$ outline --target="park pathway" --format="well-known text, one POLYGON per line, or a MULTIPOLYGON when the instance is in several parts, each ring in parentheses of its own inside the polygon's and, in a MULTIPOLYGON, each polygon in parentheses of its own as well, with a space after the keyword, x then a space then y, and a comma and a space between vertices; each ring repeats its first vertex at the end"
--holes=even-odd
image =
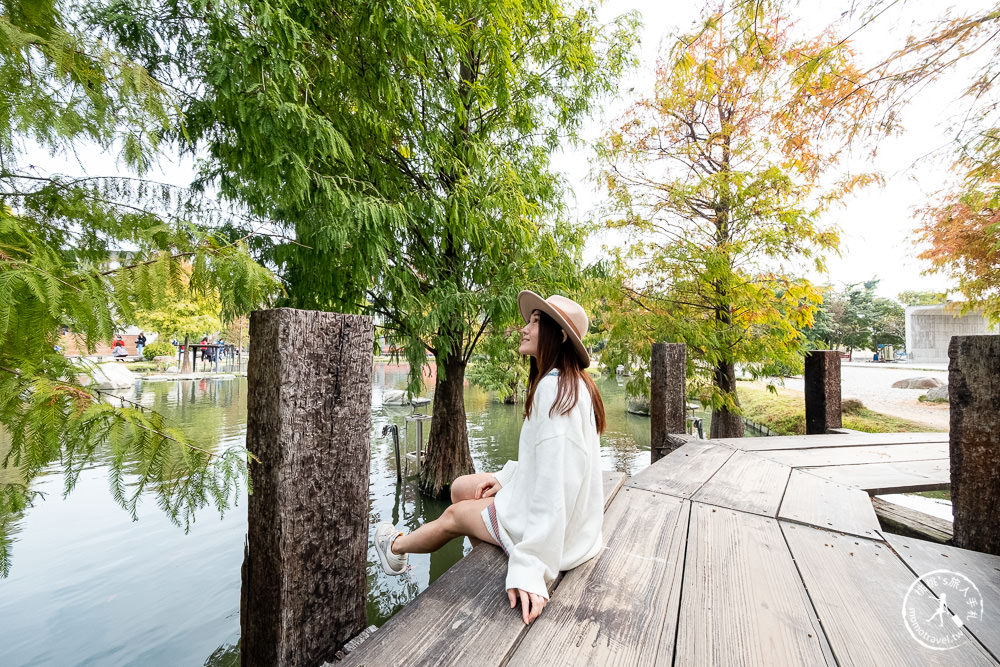
POLYGON ((1000 558, 882 532, 872 507, 870 494, 949 488, 948 434, 944 433, 845 434, 691 441, 628 480, 618 473, 605 473, 604 549, 597 557, 564 575, 556 584, 544 613, 531 627, 522 624, 519 610, 510 610, 504 591, 506 564, 500 550, 488 544, 477 547, 346 657, 344 664, 378 666, 408 664, 465 665, 729 665, 997 665, 1000 648, 1000 558))

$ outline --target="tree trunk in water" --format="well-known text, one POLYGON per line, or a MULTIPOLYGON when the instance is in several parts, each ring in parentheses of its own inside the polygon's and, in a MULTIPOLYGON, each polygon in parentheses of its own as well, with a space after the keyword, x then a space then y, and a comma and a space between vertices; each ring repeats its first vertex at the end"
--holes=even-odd
POLYGON ((189 337, 185 335, 184 342, 184 351, 182 357, 183 359, 181 373, 191 373, 192 369, 191 352, 189 342, 189 337))
MULTIPOLYGON (((744 437, 744 426, 741 416, 733 413, 724 408, 713 409, 710 433, 709 437, 713 439, 717 438, 744 437)), ((739 405, 736 389, 735 364, 731 362, 720 362, 716 367, 713 377, 715 386, 722 391, 733 395, 734 402, 739 405)))
POLYGON ((433 414, 425 459, 421 467, 420 486, 426 492, 437 497, 445 497, 445 490, 456 477, 475 472, 468 441, 464 400, 464 378, 466 365, 460 353, 453 354, 439 362, 434 397, 433 414))

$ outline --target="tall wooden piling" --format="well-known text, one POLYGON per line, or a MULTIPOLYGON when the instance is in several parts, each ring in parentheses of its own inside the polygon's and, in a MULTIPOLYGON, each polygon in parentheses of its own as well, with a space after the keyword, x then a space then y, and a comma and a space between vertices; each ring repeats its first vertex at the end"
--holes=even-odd
POLYGON ((650 392, 651 464, 655 462, 684 443, 670 438, 670 434, 683 434, 686 430, 686 394, 685 390, 686 370, 686 347, 684 343, 653 343, 650 362, 650 392))
POLYGON ((842 428, 841 397, 841 366, 840 353, 835 350, 811 350, 805 356, 804 379, 806 435, 825 434, 829 429, 842 428))
POLYGON ((331 659, 342 645, 365 627, 366 569, 368 531, 369 441, 373 333, 372 318, 283 308, 252 313, 250 322, 251 342, 249 358, 247 448, 258 459, 249 463, 253 489, 248 506, 248 532, 241 599, 242 665, 317 665, 331 659))
POLYGON ((949 347, 950 453, 950 486, 953 514, 953 541, 956 546, 1000 556, 1000 522, 997 518, 997 509, 1000 505, 1000 412, 997 407, 1000 403, 1000 335, 952 336, 949 347))

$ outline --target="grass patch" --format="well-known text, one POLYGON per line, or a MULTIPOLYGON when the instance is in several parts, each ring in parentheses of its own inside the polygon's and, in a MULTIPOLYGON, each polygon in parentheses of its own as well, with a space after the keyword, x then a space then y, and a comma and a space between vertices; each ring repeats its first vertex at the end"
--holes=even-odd
MULTIPOLYGON (((780 435, 805 435, 804 399, 801 393, 779 388, 777 395, 756 384, 739 383, 738 391, 740 402, 746 418, 768 427, 774 433, 780 435)), ((878 413, 868 409, 858 400, 845 400, 842 405, 842 420, 844 428, 873 433, 910 432, 924 432, 928 430, 927 426, 903 419, 878 413)))
POLYGON ((128 362, 124 364, 127 369, 134 372, 146 372, 158 370, 159 365, 157 362, 149 361, 144 361, 140 362, 128 362))
POLYGON ((951 501, 950 491, 946 490, 941 491, 932 491, 918 492, 914 495, 918 495, 930 498, 946 500, 951 501))

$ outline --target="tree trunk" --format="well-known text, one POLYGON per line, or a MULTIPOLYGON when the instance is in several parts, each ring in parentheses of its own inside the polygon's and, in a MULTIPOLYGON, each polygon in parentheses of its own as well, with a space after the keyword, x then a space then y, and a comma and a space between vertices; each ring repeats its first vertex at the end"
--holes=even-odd
POLYGON ((424 491, 434 496, 445 497, 445 490, 456 477, 475 472, 468 441, 464 400, 464 380, 466 365, 461 353, 453 353, 447 357, 438 361, 438 370, 435 388, 432 421, 425 459, 421 467, 420 484, 424 491))
POLYGON ((184 351, 182 355, 182 364, 181 373, 191 373, 192 369, 191 352, 189 342, 189 336, 184 336, 184 351))
MULTIPOLYGON (((710 436, 712 438, 744 437, 744 424, 740 415, 731 412, 724 408, 713 409, 710 436)), ((714 385, 724 393, 732 394, 734 404, 739 405, 738 397, 736 391, 735 364, 731 362, 719 362, 713 374, 714 385)))

